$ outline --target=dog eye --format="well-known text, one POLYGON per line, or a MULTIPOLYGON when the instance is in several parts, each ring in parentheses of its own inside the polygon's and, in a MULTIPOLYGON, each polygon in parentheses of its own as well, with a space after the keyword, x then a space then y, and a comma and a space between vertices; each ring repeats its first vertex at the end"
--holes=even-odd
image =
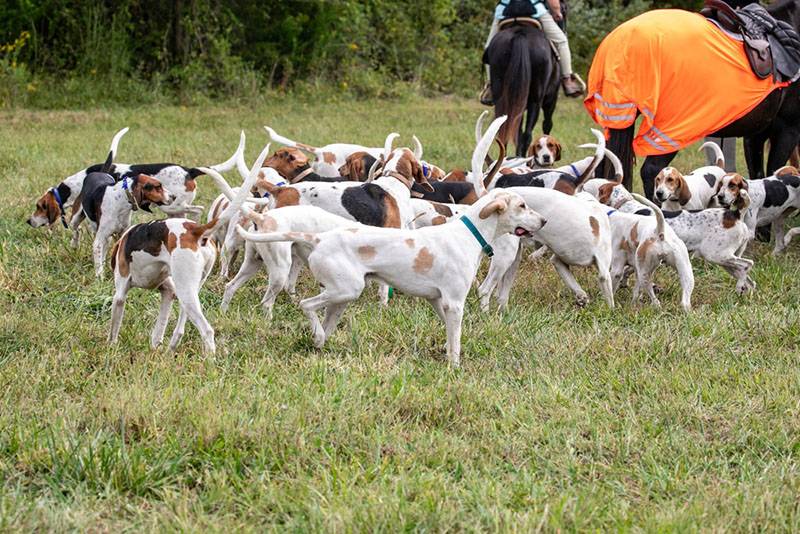
POLYGON ((146 184, 144 187, 145 190, 149 191, 153 189, 153 186, 150 184, 146 184))

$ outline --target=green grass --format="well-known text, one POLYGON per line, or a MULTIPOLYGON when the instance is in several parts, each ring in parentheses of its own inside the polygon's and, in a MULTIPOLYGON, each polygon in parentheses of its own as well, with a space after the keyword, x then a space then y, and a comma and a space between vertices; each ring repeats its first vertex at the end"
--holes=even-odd
MULTIPOLYGON (((265 140, 262 124, 311 144, 343 139, 381 145, 386 132, 398 130, 407 144, 413 132, 423 140, 427 159, 448 166, 468 162, 477 104, 447 99, 394 102, 296 102, 287 98, 259 107, 156 108, 83 111, 14 111, 0 115, 0 530, 333 530, 651 530, 796 530, 800 520, 800 371, 799 256, 797 245, 777 260, 762 243, 752 248, 758 290, 749 297, 736 296, 733 279, 718 268, 695 260, 694 312, 680 312, 678 283, 672 271, 660 270, 663 309, 631 304, 630 289, 620 290, 616 310, 603 306, 591 271, 579 272, 579 280, 595 300, 580 310, 548 263, 524 263, 507 312, 483 314, 470 294, 464 325, 462 370, 450 370, 444 360, 444 329, 426 303, 400 295, 382 310, 372 289, 347 311, 339 330, 322 351, 312 349, 305 320, 287 297, 279 298, 273 321, 265 322, 258 303, 267 283, 262 277, 239 292, 229 313, 219 312, 223 282, 215 275, 200 293, 207 315, 217 332, 217 357, 204 358, 192 326, 176 354, 148 349, 148 336, 157 312, 157 293, 132 291, 118 347, 105 345, 113 283, 94 280, 87 238, 78 250, 69 249, 67 232, 34 230, 24 224, 36 197, 61 178, 103 158, 112 134, 124 125, 132 128, 120 145, 120 162, 173 161, 195 166, 225 160, 235 148, 241 127, 249 133, 248 158, 253 159, 265 140)), ((585 154, 574 146, 591 140, 589 119, 576 102, 561 102, 554 133, 564 142, 567 161, 585 154)), ((676 162, 684 170, 701 161, 695 151, 685 151, 676 162)), ((201 178, 200 203, 208 205, 217 192, 201 178)), ((315 282, 305 273, 298 292, 312 295, 315 282)))

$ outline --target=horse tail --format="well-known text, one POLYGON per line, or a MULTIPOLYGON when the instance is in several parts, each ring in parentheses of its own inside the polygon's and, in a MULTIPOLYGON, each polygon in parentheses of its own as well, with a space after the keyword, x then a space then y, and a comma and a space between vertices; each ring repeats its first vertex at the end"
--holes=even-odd
POLYGON ((499 138, 506 146, 511 142, 516 142, 516 134, 519 130, 523 114, 526 109, 531 85, 532 73, 529 45, 526 33, 518 30, 513 36, 510 43, 510 56, 502 82, 501 96, 497 103, 496 116, 506 115, 510 118, 504 123, 499 132, 499 138))
MULTIPOLYGON (((628 190, 632 190, 632 186, 634 159, 634 154, 632 145, 635 131, 635 124, 623 129, 610 129, 610 135, 607 146, 619 159, 622 164, 623 176, 623 184, 628 190)), ((616 174, 613 163, 607 157, 604 162, 604 166, 599 167, 600 172, 598 177, 611 180, 616 174)))

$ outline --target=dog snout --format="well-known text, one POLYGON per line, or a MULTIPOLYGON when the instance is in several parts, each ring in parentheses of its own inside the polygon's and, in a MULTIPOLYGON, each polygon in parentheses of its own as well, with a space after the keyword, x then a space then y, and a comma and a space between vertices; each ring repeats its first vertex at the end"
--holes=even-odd
POLYGON ((543 218, 541 218, 541 223, 540 227, 544 227, 547 223, 547 219, 543 218))
POLYGON ((32 227, 34 227, 34 224, 31 218, 28 218, 26 221, 26 223, 32 227))

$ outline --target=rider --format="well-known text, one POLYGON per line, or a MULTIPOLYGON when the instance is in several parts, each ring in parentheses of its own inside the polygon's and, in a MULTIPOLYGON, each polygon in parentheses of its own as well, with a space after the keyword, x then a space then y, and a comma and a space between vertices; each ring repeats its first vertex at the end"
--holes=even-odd
MULTIPOLYGON (((558 52, 562 76, 562 86, 567 97, 579 97, 585 93, 586 86, 582 79, 572 70, 571 55, 567 38, 565 34, 556 22, 563 19, 560 0, 515 0, 499 0, 494 15, 494 19, 485 45, 486 49, 498 31, 500 21, 514 17, 530 17, 538 20, 546 37, 554 44, 558 52)), ((489 65, 486 65, 486 85, 480 97, 482 103, 486 105, 493 105, 491 90, 489 65)))

